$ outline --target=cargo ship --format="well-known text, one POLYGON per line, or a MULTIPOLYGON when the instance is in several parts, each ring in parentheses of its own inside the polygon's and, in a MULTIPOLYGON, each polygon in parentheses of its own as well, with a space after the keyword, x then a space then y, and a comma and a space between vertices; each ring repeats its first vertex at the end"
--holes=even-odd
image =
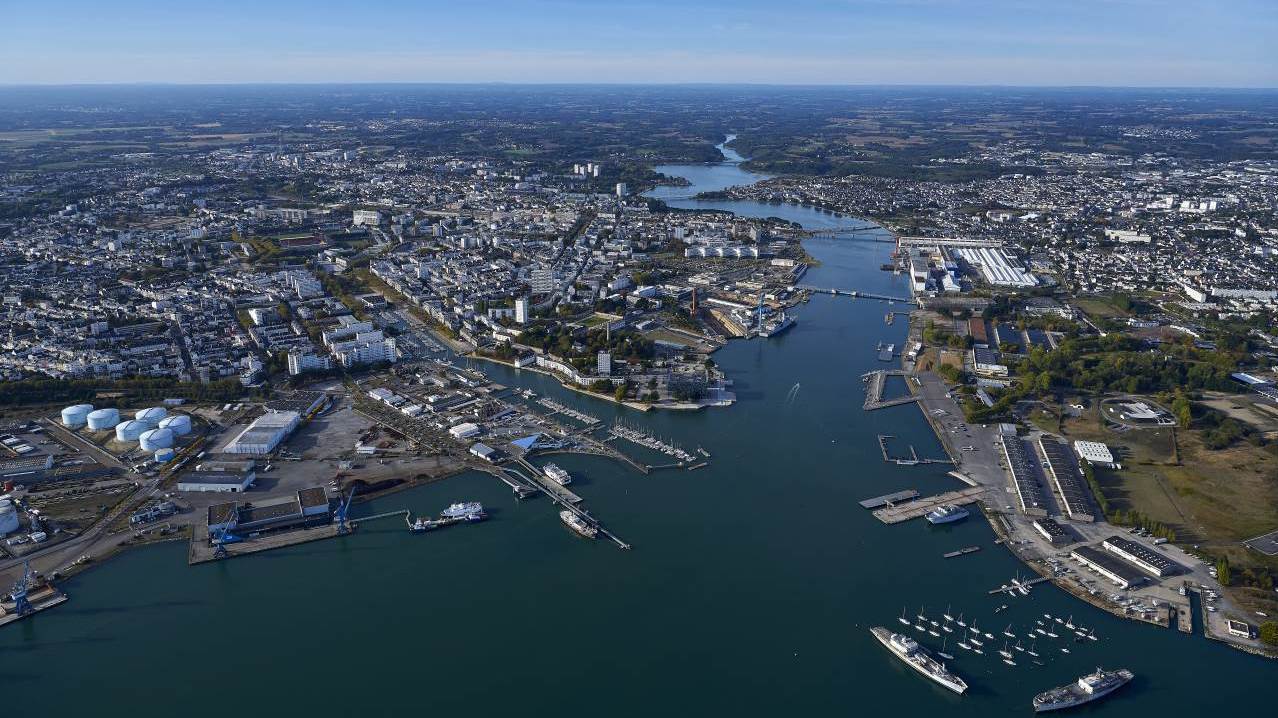
POLYGON ((1034 712, 1044 712, 1075 707, 1103 698, 1132 680, 1134 674, 1128 669, 1120 669, 1116 671, 1106 671, 1098 667, 1095 672, 1081 677, 1074 683, 1052 689, 1036 696, 1033 700, 1034 712))
POLYGON ((956 693, 963 694, 968 686, 960 677, 948 671, 944 664, 933 658, 929 652, 910 637, 892 632, 882 627, 872 627, 870 632, 896 656, 920 674, 956 693))
POLYGON ((598 533, 598 528, 586 521, 573 511, 563 510, 559 515, 564 524, 583 537, 593 539, 597 537, 598 533))

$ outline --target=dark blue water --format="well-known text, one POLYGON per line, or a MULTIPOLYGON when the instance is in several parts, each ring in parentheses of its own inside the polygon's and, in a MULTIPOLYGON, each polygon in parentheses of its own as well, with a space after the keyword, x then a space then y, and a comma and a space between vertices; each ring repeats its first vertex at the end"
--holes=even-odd
MULTIPOLYGON (((798 310, 798 325, 776 339, 733 343, 714 356, 735 382, 739 403, 729 409, 641 415, 567 391, 545 376, 477 363, 502 383, 528 387, 605 419, 620 416, 715 456, 707 469, 638 474, 603 458, 572 456, 554 459, 579 477, 573 487, 609 527, 635 546, 630 552, 572 536, 543 499, 515 502, 506 487, 487 475, 469 474, 360 506, 361 514, 404 508, 431 513, 458 499, 482 500, 492 511, 492 521, 415 537, 394 522, 368 524, 354 536, 188 569, 183 545, 162 546, 131 553, 69 582, 70 603, 0 632, 0 655, 6 706, 13 714, 120 714, 212 716, 234 711, 254 714, 385 715, 409 712, 541 716, 583 711, 605 716, 702 715, 1028 715, 1031 696, 1101 665, 1134 669, 1139 680, 1088 713, 1194 715, 1225 709, 1265 715, 1274 665, 1204 640, 1112 618, 1046 585, 1027 598, 990 598, 985 592, 1025 569, 1000 546, 982 519, 937 528, 920 521, 888 527, 855 504, 860 499, 910 487, 927 494, 959 485, 939 468, 887 466, 881 462, 875 434, 892 434, 930 457, 942 452, 915 406, 863 413, 860 373, 879 367, 873 348, 878 341, 903 343, 905 324, 883 325, 883 304, 820 296, 798 310), (1103 640, 1062 655, 1049 640, 1038 644, 1047 666, 1004 667, 992 649, 983 658, 960 652, 952 667, 972 685, 968 696, 957 697, 911 673, 869 637, 869 625, 895 626, 903 607, 938 617, 948 605, 996 635, 1010 622, 1025 627, 1045 611, 1094 628, 1103 640), (978 554, 945 561, 940 554, 966 545, 982 545, 978 554)), ((810 283, 900 294, 903 280, 878 270, 890 246, 857 236, 809 241, 821 265, 808 274, 810 283)), ((783 216, 811 226, 855 226, 861 223, 797 207, 715 203, 742 213, 783 216)), ((740 174, 736 165, 723 165, 718 183, 740 174)))

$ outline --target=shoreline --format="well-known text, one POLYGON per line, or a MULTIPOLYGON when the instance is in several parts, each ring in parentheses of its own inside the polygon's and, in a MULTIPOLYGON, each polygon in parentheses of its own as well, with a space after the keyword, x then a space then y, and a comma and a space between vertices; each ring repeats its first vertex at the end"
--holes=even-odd
POLYGON ((645 413, 654 410, 697 411, 710 408, 729 408, 735 401, 725 404, 712 403, 702 404, 679 403, 675 404, 651 404, 629 401, 619 401, 613 396, 597 393, 570 383, 564 382, 560 375, 552 371, 531 366, 519 367, 510 362, 487 356, 472 353, 463 356, 469 358, 478 359, 504 366, 519 371, 528 371, 555 378, 561 387, 580 394, 622 406, 645 413))

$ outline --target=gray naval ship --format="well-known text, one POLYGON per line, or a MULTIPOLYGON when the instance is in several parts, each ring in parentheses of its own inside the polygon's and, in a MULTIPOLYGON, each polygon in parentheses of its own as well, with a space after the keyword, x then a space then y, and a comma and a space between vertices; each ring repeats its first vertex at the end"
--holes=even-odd
POLYGON ((1106 671, 1098 667, 1094 673, 1081 677, 1074 683, 1051 689, 1036 696, 1032 701, 1036 713, 1063 709, 1082 705, 1102 698, 1131 681, 1134 676, 1130 670, 1124 668, 1116 671, 1106 671))

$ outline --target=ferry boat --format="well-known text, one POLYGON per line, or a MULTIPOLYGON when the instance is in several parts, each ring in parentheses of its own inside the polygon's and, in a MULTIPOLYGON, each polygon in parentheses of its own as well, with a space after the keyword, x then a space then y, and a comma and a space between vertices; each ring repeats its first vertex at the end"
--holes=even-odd
POLYGON ((1076 682, 1041 693, 1033 699, 1034 712, 1045 712, 1079 706, 1104 697, 1131 681, 1134 675, 1130 670, 1105 671, 1098 667, 1094 673, 1080 677, 1076 682))
POLYGON ((926 514, 926 519, 933 525, 950 523, 962 520, 968 516, 969 512, 965 509, 959 506, 952 504, 945 504, 926 514))
POLYGON ((593 539, 597 537, 598 533, 598 528, 590 524, 580 517, 577 513, 567 510, 562 510, 559 515, 564 524, 583 537, 593 539))
POLYGON ((459 502, 452 504, 440 513, 441 518, 450 519, 464 519, 470 521, 482 520, 487 517, 480 502, 459 502))
POLYGON ((555 464, 549 463, 543 469, 543 473, 549 478, 562 486, 566 486, 571 483, 571 475, 565 470, 555 464))
POLYGON ((967 684, 959 677, 949 672, 945 665, 933 658, 929 652, 910 637, 894 633, 883 627, 874 627, 870 629, 875 638, 900 659, 920 674, 956 693, 963 694, 967 689, 967 684))

